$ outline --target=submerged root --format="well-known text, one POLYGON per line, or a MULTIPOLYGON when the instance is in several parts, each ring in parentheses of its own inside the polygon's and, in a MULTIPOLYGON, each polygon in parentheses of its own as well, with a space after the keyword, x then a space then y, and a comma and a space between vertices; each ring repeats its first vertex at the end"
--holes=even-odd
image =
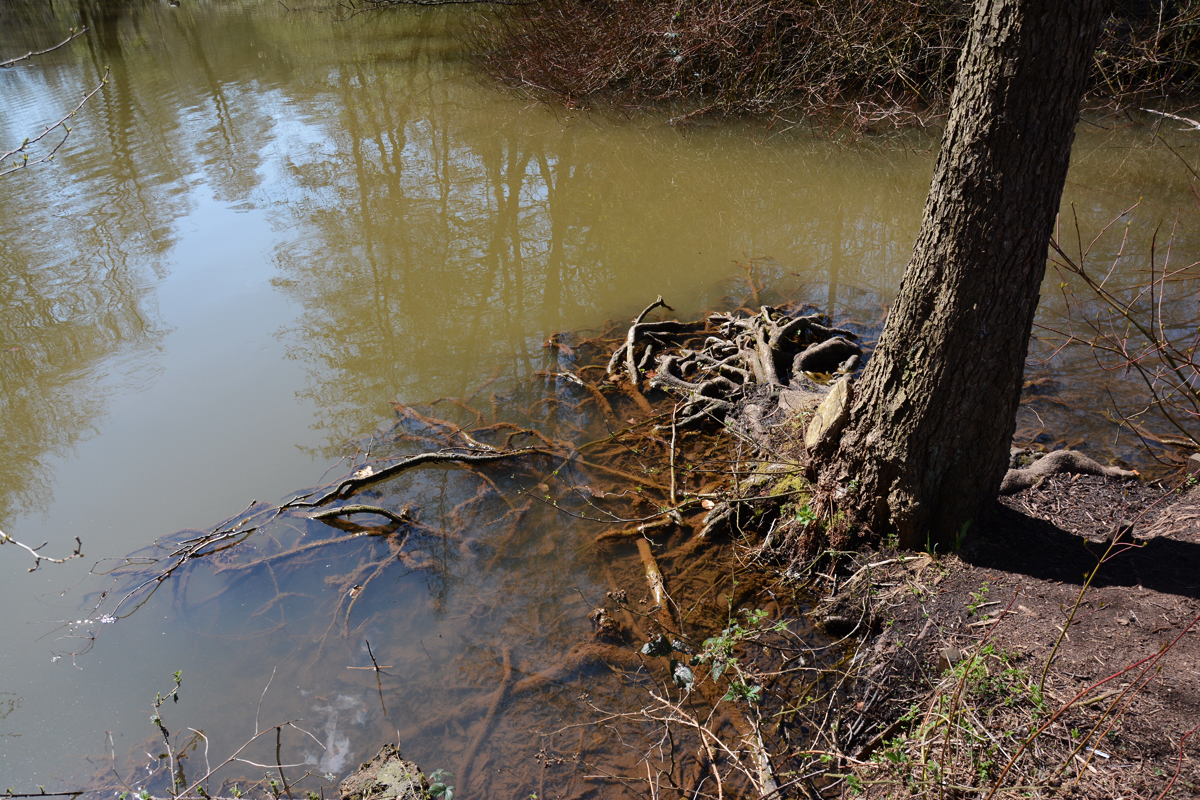
MULTIPOLYGON (((737 537, 759 525, 760 498, 770 498, 782 475, 763 467, 758 454, 731 462, 721 438, 697 430, 715 415, 726 417, 791 381, 795 357, 837 331, 821 316, 765 306, 752 316, 717 315, 691 323, 647 318, 664 304, 660 298, 619 334, 572 347, 558 339, 555 368, 533 372, 519 409, 507 396, 484 397, 472 404, 439 399, 438 410, 395 404, 396 426, 361 444, 348 476, 274 505, 254 504, 238 520, 182 542, 157 562, 126 565, 141 572, 135 588, 116 605, 144 601, 157 587, 202 561, 234 592, 269 575, 275 583, 275 600, 255 604, 263 624, 296 625, 291 576, 321 561, 323 583, 317 635, 295 651, 307 675, 323 660, 341 656, 396 608, 379 597, 404 570, 427 570, 430 583, 450 584, 462 568, 490 574, 515 559, 547 557, 563 546, 562 536, 527 537, 530 515, 564 513, 587 521, 572 553, 604 547, 611 587, 608 607, 592 607, 593 639, 560 657, 538 651, 539 666, 522 668, 515 637, 480 647, 457 663, 476 681, 488 680, 490 690, 455 700, 432 716, 411 708, 402 741, 447 736, 461 740, 458 778, 465 789, 477 788, 490 765, 485 753, 518 706, 579 703, 580 693, 656 684, 663 703, 639 716, 639 725, 689 728, 691 755, 678 748, 679 767, 662 780, 684 792, 728 796, 742 786, 779 787, 771 761, 787 752, 787 730, 781 723, 755 721, 725 701, 724 692, 755 692, 769 676, 799 674, 813 663, 792 644, 772 665, 755 663, 751 645, 731 634, 745 607, 780 613, 765 594, 748 591, 740 564, 725 573, 724 533, 737 537), (732 637, 726 654, 742 671, 713 672, 710 638, 732 637), (656 637, 679 649, 669 658, 647 657, 638 649, 656 637), (421 519, 425 498, 436 498, 440 516, 432 523, 421 519), (600 680, 610 672, 633 673, 613 683, 600 680), (235 547, 257 532, 253 549, 235 547), (692 687, 685 677, 693 672, 703 677, 692 687), (604 415, 602 431, 587 422, 604 415), (692 661, 709 646, 708 660, 692 661)), ((532 607, 521 632, 554 629, 581 612, 570 602, 559 608, 532 607)), ((495 619, 492 596, 513 590, 508 586, 482 586, 476 607, 456 618, 495 619)), ((187 603, 185 581, 176 581, 179 602, 187 603)), ((613 734, 597 728, 596 742, 613 734)), ((759 414, 764 431, 773 422, 759 414)))

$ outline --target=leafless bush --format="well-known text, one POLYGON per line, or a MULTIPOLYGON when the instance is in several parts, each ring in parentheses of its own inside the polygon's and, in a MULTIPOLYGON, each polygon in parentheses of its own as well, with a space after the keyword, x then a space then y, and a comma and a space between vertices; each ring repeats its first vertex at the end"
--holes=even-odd
POLYGON ((1113 13, 1107 21, 1101 44, 1097 51, 1093 93, 1121 97, 1132 95, 1167 95, 1175 93, 1191 94, 1200 73, 1200 3, 1193 0, 1150 2, 1127 3, 1125 13, 1113 13))
MULTIPOLYGON (((601 98, 629 107, 670 103, 682 104, 689 114, 780 114, 790 110, 808 114, 849 115, 858 126, 912 120, 914 112, 943 108, 948 100, 971 6, 964 0, 723 0, 546 0, 493 15, 481 28, 475 43, 486 70, 506 83, 573 105, 601 98)), ((1191 90, 1200 69, 1200 0, 1171 3, 1132 3, 1110 15, 1098 56, 1094 95, 1111 96, 1191 90)))
POLYGON ((535 89, 569 102, 607 95, 633 105, 680 100, 696 109, 726 114, 780 111, 791 106, 811 110, 828 109, 853 99, 868 100, 881 107, 895 106, 902 97, 928 105, 938 104, 951 77, 966 20, 966 3, 948 0, 896 5, 865 0, 803 2, 799 0, 755 0, 658 2, 654 0, 552 0, 501 17, 487 30, 493 43, 483 60, 490 72, 510 84, 535 89))
POLYGON ((1052 265, 1058 272, 1067 316, 1062 326, 1044 326, 1044 330, 1062 346, 1085 346, 1103 371, 1115 379, 1106 391, 1122 423, 1138 436, 1153 456, 1162 459, 1162 447, 1200 448, 1200 334, 1195 325, 1194 287, 1200 274, 1200 261, 1179 265, 1172 261, 1176 232, 1174 224, 1163 242, 1156 231, 1138 281, 1132 284, 1120 281, 1118 267, 1127 257, 1128 227, 1119 225, 1134 211, 1133 207, 1107 225, 1087 244, 1078 230, 1073 254, 1067 252, 1069 245, 1056 236, 1052 244, 1052 265), (1092 266, 1092 251, 1102 239, 1122 231, 1122 240, 1108 268, 1092 266))

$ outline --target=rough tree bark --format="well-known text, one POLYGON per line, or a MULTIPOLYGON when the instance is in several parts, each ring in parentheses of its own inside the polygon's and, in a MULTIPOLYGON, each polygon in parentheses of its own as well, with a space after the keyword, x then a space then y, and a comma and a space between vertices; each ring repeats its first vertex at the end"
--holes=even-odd
POLYGON ((905 547, 948 542, 996 496, 1007 465, 1028 342, 1046 264, 1048 242, 1061 199, 1079 107, 1100 29, 1101 0, 977 0, 951 103, 951 110, 914 251, 880 340, 855 392, 844 428, 826 433, 811 452, 822 485, 877 536, 894 532, 905 547))

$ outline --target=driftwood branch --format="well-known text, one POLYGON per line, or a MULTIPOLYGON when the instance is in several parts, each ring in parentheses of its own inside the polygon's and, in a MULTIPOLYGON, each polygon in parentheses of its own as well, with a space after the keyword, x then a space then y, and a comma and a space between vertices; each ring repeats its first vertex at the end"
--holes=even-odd
POLYGON ((1200 121, 1157 110, 1145 108, 1141 108, 1140 110, 1167 118, 1182 122, 1191 127, 1191 129, 1200 131, 1200 121))
POLYGON ((13 544, 25 550, 33 556, 35 560, 34 566, 29 568, 28 572, 36 571, 42 561, 60 564, 83 555, 81 540, 75 536, 76 546, 72 554, 62 558, 58 558, 42 555, 38 552, 48 544, 46 542, 36 548, 25 544, 0 531, 0 545, 13 544))
MULTIPOLYGON (((105 619, 114 619, 125 604, 146 590, 156 588, 191 560, 210 556, 236 545, 271 520, 280 516, 290 509, 317 508, 335 500, 343 499, 361 488, 422 465, 449 463, 474 464, 487 463, 541 451, 535 447, 501 452, 457 452, 447 451, 429 452, 412 456, 379 470, 369 467, 361 469, 313 502, 306 499, 316 492, 295 498, 279 506, 254 509, 258 504, 254 501, 246 511, 252 512, 234 524, 221 526, 213 532, 182 541, 165 559, 169 564, 138 583, 121 598, 105 619)), ((375 506, 352 504, 340 506, 310 516, 315 519, 326 519, 358 513, 380 514, 397 523, 413 523, 407 511, 393 512, 375 506)), ((340 538, 313 543, 245 565, 229 565, 223 569, 245 569, 266 564, 277 558, 290 557, 314 547, 322 547, 338 543, 340 538)))
POLYGON ((330 509, 309 515, 311 519, 322 520, 363 513, 376 514, 387 518, 397 523, 404 523, 411 520, 409 509, 403 509, 397 513, 381 507, 362 504, 350 504, 330 509))
POLYGON ((366 472, 342 481, 338 486, 315 501, 308 501, 298 498, 283 505, 280 509, 295 508, 312 508, 319 507, 335 499, 346 497, 351 493, 373 483, 393 477, 409 469, 429 464, 453 463, 472 464, 487 463, 538 452, 536 448, 523 449, 502 452, 460 453, 443 451, 418 454, 402 460, 381 470, 366 472))

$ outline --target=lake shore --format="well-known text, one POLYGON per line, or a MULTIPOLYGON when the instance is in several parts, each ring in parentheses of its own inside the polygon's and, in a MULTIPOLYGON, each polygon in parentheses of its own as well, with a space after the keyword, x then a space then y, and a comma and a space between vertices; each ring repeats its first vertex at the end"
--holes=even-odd
MULTIPOLYGON (((809 525, 796 492, 804 459, 797 436, 822 395, 811 386, 771 391, 750 388, 725 421, 725 459, 743 479, 720 488, 701 519, 692 508, 682 532, 708 543, 706 552, 729 550, 735 560, 771 563, 773 595, 798 585, 814 593, 815 608, 778 607, 770 616, 781 621, 802 614, 846 647, 819 726, 786 723, 790 685, 769 676, 788 674, 770 655, 780 644, 766 633, 740 628, 730 599, 731 629, 746 634, 730 651, 749 677, 741 697, 732 691, 714 705, 715 712, 758 719, 750 737, 737 727, 713 729, 742 763, 759 765, 733 777, 757 791, 788 797, 908 796, 943 788, 982 795, 994 784, 1002 795, 1021 790, 1037 797, 1094 797, 1186 795, 1198 782, 1191 727, 1200 712, 1200 678, 1192 667, 1199 656, 1200 490, 1178 493, 1155 481, 1062 473, 1000 499, 951 554, 860 546, 817 554, 802 568, 788 544, 793 517, 809 525), (722 506, 755 508, 719 528, 722 506)), ((656 676, 669 654, 675 676, 684 662, 679 641, 659 651, 620 621, 631 611, 673 623, 644 598, 642 612, 614 585, 617 605, 595 611, 595 639, 641 650, 641 670, 656 676)), ((660 584, 679 590, 688 561, 675 556, 661 562, 660 584)), ((617 582, 632 595, 642 579, 634 573, 617 582)), ((702 644, 700 663, 715 650, 711 638, 702 644)), ((697 671, 696 686, 721 679, 697 671)), ((646 390, 657 411, 664 398, 646 390)))

